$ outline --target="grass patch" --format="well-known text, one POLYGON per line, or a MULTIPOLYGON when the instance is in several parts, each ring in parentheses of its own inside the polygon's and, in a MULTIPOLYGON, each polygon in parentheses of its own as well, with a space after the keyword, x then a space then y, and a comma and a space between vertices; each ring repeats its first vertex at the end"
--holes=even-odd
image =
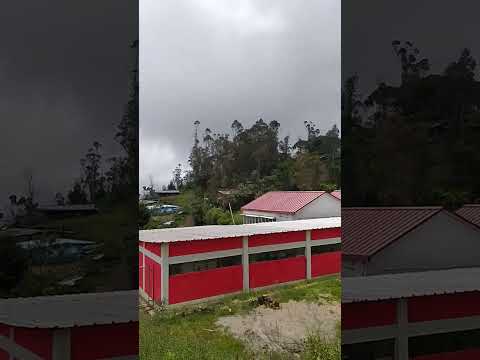
MULTIPOLYGON (((338 276, 330 276, 306 282, 278 287, 272 289, 227 297, 215 302, 171 308, 158 312, 152 317, 143 313, 140 314, 140 354, 142 359, 196 359, 200 360, 233 359, 239 360, 248 359, 277 359, 282 360, 293 359, 310 360, 325 359, 321 357, 313 357, 317 354, 335 354, 334 349, 336 344, 323 342, 319 336, 312 335, 307 339, 304 353, 300 354, 300 358, 290 354, 265 352, 261 353, 254 353, 245 347, 243 343, 216 327, 215 322, 220 316, 244 314, 255 308, 254 300, 261 295, 268 295, 278 302, 286 302, 290 300, 316 302, 330 301, 337 303, 340 299, 340 280, 338 276)), ((333 359, 339 359, 339 357, 325 357, 326 360, 333 359)))
POLYGON ((341 359, 341 338, 340 325, 338 323, 337 334, 334 340, 327 340, 319 334, 313 334, 307 337, 305 341, 305 349, 302 355, 302 360, 337 360, 341 359))

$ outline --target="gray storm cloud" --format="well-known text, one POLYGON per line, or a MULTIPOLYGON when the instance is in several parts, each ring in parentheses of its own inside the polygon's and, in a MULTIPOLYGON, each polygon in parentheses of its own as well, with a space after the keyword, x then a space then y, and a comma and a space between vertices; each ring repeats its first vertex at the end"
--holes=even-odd
POLYGON ((247 127, 260 117, 267 121, 276 120, 281 123, 282 136, 289 135, 294 140, 305 133, 303 120, 314 121, 324 132, 335 123, 340 126, 340 2, 336 0, 309 1, 300 3, 284 0, 277 1, 177 0, 141 0, 140 8, 140 186, 149 184, 151 176, 157 186, 167 183, 176 164, 186 164, 192 141, 194 121, 200 120, 202 129, 207 127, 218 132, 229 132, 232 121, 236 119, 247 127))
POLYGON ((80 161, 94 140, 103 143, 105 157, 118 154, 119 148, 114 139, 117 125, 121 120, 128 97, 129 73, 133 64, 130 43, 138 37, 135 2, 121 2, 114 0, 106 0, 100 3, 53 0, 46 2, 13 1, 1 15, 2 49, 0 56, 0 165, 0 206, 7 200, 10 193, 25 194, 25 172, 33 173, 39 201, 53 201, 56 192, 66 193, 80 174, 80 161))

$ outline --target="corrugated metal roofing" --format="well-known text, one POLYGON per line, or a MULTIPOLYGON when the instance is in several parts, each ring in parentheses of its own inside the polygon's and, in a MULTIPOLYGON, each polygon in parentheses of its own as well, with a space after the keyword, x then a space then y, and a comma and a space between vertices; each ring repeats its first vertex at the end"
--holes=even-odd
POLYGON ((340 200, 341 200, 341 191, 339 190, 337 190, 330 193, 330 194, 340 200))
POLYGON ((166 242, 186 241, 247 236, 276 233, 321 229, 341 227, 341 217, 332 217, 330 218, 322 218, 291 221, 269 222, 252 224, 232 225, 216 225, 176 228, 172 228, 148 230, 143 230, 139 231, 139 241, 159 243, 166 242))
POLYGON ((98 293, 79 294, 6 299, 0 300, 0 323, 14 326, 32 328, 64 328, 69 327, 134 322, 138 321, 138 290, 122 291, 98 293))
POLYGON ((456 211, 456 214, 462 217, 468 221, 478 226, 480 226, 480 204, 467 204, 469 205, 464 205, 463 207, 456 211))
POLYGON ((294 214, 295 213, 304 207, 324 194, 324 191, 275 191, 266 193, 249 203, 243 206, 241 210, 261 211, 270 212, 274 212, 294 214))
POLYGON ((342 250, 344 255, 367 256, 371 256, 384 247, 396 240, 436 214, 443 210, 441 207, 373 207, 371 208, 365 207, 363 208, 342 208, 343 225, 342 228, 342 250))
POLYGON ((404 298, 416 296, 421 296, 447 294, 476 291, 480 291, 480 268, 463 268, 461 269, 454 269, 393 274, 355 277, 344 277, 342 280, 342 303, 347 303, 365 301, 371 301, 404 298))

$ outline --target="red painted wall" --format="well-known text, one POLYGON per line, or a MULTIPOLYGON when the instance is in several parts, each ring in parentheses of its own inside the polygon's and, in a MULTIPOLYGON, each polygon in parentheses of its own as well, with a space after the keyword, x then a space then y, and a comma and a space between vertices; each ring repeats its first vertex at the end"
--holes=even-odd
POLYGON ((341 251, 326 253, 312 255, 312 277, 330 274, 341 273, 341 251))
POLYGON ((311 240, 316 240, 332 238, 341 237, 341 229, 339 228, 333 228, 329 229, 320 229, 312 230, 311 233, 311 240))
POLYGON ((456 352, 452 352, 437 354, 428 355, 422 356, 418 356, 411 359, 414 360, 475 360, 480 359, 480 349, 470 349, 468 350, 460 351, 456 352))
MULTIPOLYGON (((2 324, 0 324, 0 336, 2 336, 9 337, 10 331, 10 327, 6 325, 2 324)), ((0 360, 9 360, 9 356, 7 352, 0 349, 0 360)))
POLYGON ((236 237, 234 238, 225 238, 204 240, 190 241, 184 241, 172 243, 169 244, 169 256, 173 257, 174 256, 188 255, 200 253, 217 251, 233 249, 242 248, 242 237, 236 237))
POLYGON ((14 334, 14 338, 16 343, 23 347, 40 356, 45 360, 51 360, 52 356, 52 339, 53 341, 52 332, 50 329, 33 329, 27 328, 15 327, 14 334))
POLYGON ((278 260, 257 262, 249 264, 249 274, 250 288, 261 287, 295 280, 306 279, 306 258, 302 256, 293 258, 278 260))
POLYGON ((203 298, 230 293, 243 290, 243 273, 241 264, 227 267, 175 275, 171 276, 169 280, 169 303, 173 304, 203 298))
POLYGON ((110 357, 134 355, 138 355, 138 322, 122 324, 103 325, 79 327, 75 327, 71 329, 71 360, 92 360, 110 357))
POLYGON ((148 250, 153 253, 159 256, 161 256, 161 245, 157 243, 145 243, 145 249, 148 250))
POLYGON ((426 321, 440 319, 444 319, 471 316, 476 316, 480 315, 480 292, 468 292, 464 293, 418 297, 408 298, 408 317, 410 322, 426 321))
POLYGON ((288 232, 272 234, 260 235, 254 235, 248 238, 249 247, 254 247, 258 246, 279 244, 286 243, 297 242, 306 240, 306 235, 305 231, 298 231, 296 232, 288 232))
POLYGON ((390 325, 396 323, 396 301, 378 301, 376 302, 369 302, 349 303, 341 305, 342 319, 342 329, 346 330, 369 327, 390 325))
POLYGON ((161 301, 161 265, 157 263, 153 260, 147 256, 145 256, 145 278, 144 291, 152 298, 157 301, 161 301))
POLYGON ((143 265, 144 267, 143 260, 143 254, 141 253, 139 253, 139 262, 138 260, 139 266, 139 288, 143 289, 143 265))

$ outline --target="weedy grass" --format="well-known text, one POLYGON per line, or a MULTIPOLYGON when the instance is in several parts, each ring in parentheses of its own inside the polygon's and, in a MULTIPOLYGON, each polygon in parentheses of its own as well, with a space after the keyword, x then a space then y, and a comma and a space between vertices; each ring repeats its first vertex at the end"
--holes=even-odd
POLYGON ((304 351, 299 354, 275 353, 265 351, 260 353, 254 353, 243 343, 216 326, 215 323, 220 316, 246 314, 255 307, 257 297, 261 295, 269 295, 274 301, 286 302, 290 300, 316 302, 339 302, 341 289, 339 276, 329 276, 310 281, 278 287, 272 289, 227 297, 215 302, 171 308, 157 312, 152 316, 148 315, 143 312, 140 313, 140 355, 142 359, 149 360, 159 359, 174 360, 190 359, 195 360, 287 360, 293 359, 308 360, 321 360, 340 359, 340 340, 339 331, 335 341, 325 341, 319 334, 312 334, 305 341, 304 351))

